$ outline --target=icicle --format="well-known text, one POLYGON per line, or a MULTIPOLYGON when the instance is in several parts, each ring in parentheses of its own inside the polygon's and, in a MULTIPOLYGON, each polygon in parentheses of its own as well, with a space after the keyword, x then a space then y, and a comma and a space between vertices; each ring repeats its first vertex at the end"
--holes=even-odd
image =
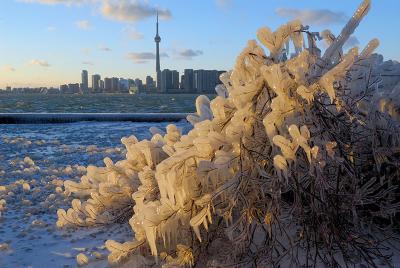
POLYGON ((360 5, 350 20, 342 30, 341 33, 331 45, 325 52, 323 56, 323 60, 327 61, 334 56, 334 55, 340 48, 341 50, 343 46, 348 39, 354 32, 357 27, 363 18, 368 14, 371 4, 370 0, 364 0, 360 5))
POLYGON ((377 39, 373 39, 373 41, 372 39, 360 54, 359 57, 360 61, 361 60, 367 59, 374 51, 379 45, 379 40, 377 39))

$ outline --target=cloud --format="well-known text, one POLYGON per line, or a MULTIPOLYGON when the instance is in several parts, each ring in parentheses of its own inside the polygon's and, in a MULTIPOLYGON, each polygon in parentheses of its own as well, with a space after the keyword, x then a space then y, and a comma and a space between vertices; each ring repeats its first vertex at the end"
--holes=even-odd
POLYGON ((74 24, 80 29, 85 30, 91 30, 92 28, 91 23, 89 21, 85 20, 80 20, 82 21, 78 21, 74 24))
POLYGON ((50 65, 47 61, 39 60, 31 60, 29 64, 34 66, 49 67, 50 67, 50 65))
POLYGON ((315 10, 303 9, 279 8, 274 11, 278 16, 293 19, 299 19, 302 23, 316 25, 325 25, 342 23, 347 21, 348 17, 342 12, 336 12, 326 9, 315 10))
POLYGON ((216 0, 216 5, 220 8, 226 9, 232 6, 233 2, 233 0, 216 0))
POLYGON ((177 57, 181 59, 183 59, 190 60, 194 58, 192 57, 195 57, 203 55, 203 51, 199 50, 187 49, 183 49, 185 50, 177 51, 176 53, 177 57))
MULTIPOLYGON (((359 45, 360 43, 356 36, 352 35, 348 39, 343 46, 343 49, 346 50, 354 47, 359 45)), ((327 49, 329 46, 329 44, 324 40, 322 43, 323 48, 327 49)))
MULTIPOLYGON (((92 4, 105 17, 109 19, 114 20, 125 22, 135 22, 143 20, 150 17, 154 17, 158 11, 159 15, 161 19, 169 19, 172 17, 170 9, 161 9, 151 5, 148 2, 148 0, 16 0, 19 2, 44 4, 48 5, 63 4, 69 6, 77 6, 85 4, 92 4)), ((228 1, 230 0, 223 0, 228 1)))
POLYGON ((151 6, 146 2, 142 2, 138 0, 122 0, 116 1, 108 0, 104 0, 101 9, 101 13, 107 18, 114 20, 126 22, 135 22, 143 20, 147 18, 155 16, 158 10, 161 19, 170 19, 172 16, 170 10, 166 9, 159 9, 153 6, 151 6))
POLYGON ((128 28, 123 29, 123 32, 125 36, 132 40, 140 40, 144 38, 144 35, 140 32, 135 29, 136 28, 130 27, 126 27, 128 28))
POLYGON ((100 46, 99 49, 103 51, 108 52, 112 51, 112 49, 108 47, 104 46, 100 46))
MULTIPOLYGON (((156 59, 156 55, 154 53, 150 52, 144 52, 138 53, 132 52, 127 54, 127 58, 131 60, 136 63, 145 63, 151 60, 155 60, 156 59)), ((168 54, 164 53, 160 53, 160 57, 169 57, 168 54)))
POLYGON ((6 65, 2 67, 2 71, 3 70, 6 72, 15 72, 16 70, 13 66, 9 65, 6 65))
POLYGON ((94 65, 94 62, 90 61, 83 61, 82 64, 85 65, 94 65))
POLYGON ((31 3, 35 3, 51 5, 58 4, 75 5, 75 4, 78 5, 91 2, 95 2, 95 0, 18 0, 18 2, 31 3))
POLYGON ((49 26, 45 29, 49 32, 52 32, 56 30, 56 27, 52 26, 49 26))

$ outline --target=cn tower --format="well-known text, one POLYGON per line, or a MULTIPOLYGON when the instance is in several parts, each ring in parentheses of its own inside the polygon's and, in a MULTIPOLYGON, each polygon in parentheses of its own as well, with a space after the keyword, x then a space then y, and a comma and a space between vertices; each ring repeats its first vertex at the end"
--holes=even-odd
POLYGON ((159 44, 161 41, 161 39, 159 35, 159 25, 158 14, 158 10, 157 12, 157 16, 156 31, 156 35, 154 39, 156 43, 156 64, 157 86, 157 90, 160 91, 161 81, 161 74, 160 63, 159 44))

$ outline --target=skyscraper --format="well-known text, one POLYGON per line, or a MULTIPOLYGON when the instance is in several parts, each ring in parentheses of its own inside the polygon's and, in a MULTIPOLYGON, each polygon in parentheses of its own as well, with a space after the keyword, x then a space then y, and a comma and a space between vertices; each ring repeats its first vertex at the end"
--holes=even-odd
POLYGON ((160 92, 163 93, 169 93, 176 92, 179 88, 179 72, 175 70, 164 69, 161 73, 161 85, 160 92))
POLYGON ((100 84, 101 76, 97 74, 93 75, 92 76, 92 91, 96 93, 100 91, 100 84))
POLYGON ((184 73, 185 78, 183 82, 184 86, 183 86, 186 91, 191 91, 193 90, 194 80, 194 73, 193 69, 186 69, 185 68, 184 73))
POLYGON ((194 89, 196 89, 196 92, 201 93, 205 87, 204 83, 205 79, 205 70, 201 70, 203 69, 199 70, 195 70, 194 73, 194 89))
POLYGON ((79 83, 70 83, 72 84, 68 84, 68 93, 73 94, 75 94, 79 93, 79 88, 80 90, 79 83))
POLYGON ((219 78, 220 74, 224 72, 225 71, 209 70, 195 70, 193 76, 193 89, 198 93, 214 93, 215 91, 215 86, 221 83, 222 83, 219 78))
POLYGON ((157 88, 159 92, 161 88, 161 74, 160 63, 159 44, 161 42, 161 38, 159 35, 159 24, 158 17, 158 13, 157 11, 157 16, 156 31, 156 35, 154 41, 155 39, 156 45, 156 68, 157 84, 157 88))
POLYGON ((161 72, 161 76, 160 91, 163 93, 167 93, 168 90, 172 89, 172 74, 171 70, 167 69, 165 69, 161 72))
POLYGON ((119 80, 119 93, 128 93, 129 91, 129 81, 127 79, 121 78, 119 80))
MULTIPOLYGON (((60 85, 60 92, 64 94, 67 94, 69 90, 68 85, 67 85, 63 84, 65 85, 60 85)), ((8 91, 8 86, 7 89, 8 91)), ((11 92, 11 87, 10 90, 11 92)))
POLYGON ((142 80, 137 78, 136 80, 135 78, 135 84, 139 92, 143 92, 143 87, 144 89, 143 85, 143 81, 142 80))
POLYGON ((171 89, 175 90, 179 89, 179 72, 175 70, 172 70, 171 72, 172 78, 172 82, 171 89))
POLYGON ((113 77, 111 79, 111 92, 113 93, 117 93, 119 90, 119 78, 113 77))
POLYGON ((185 77, 185 76, 183 73, 181 76, 180 89, 184 89, 185 77))
POLYGON ((149 94, 152 90, 153 92, 154 83, 153 78, 151 76, 147 76, 146 79, 146 90, 149 94))
POLYGON ((100 92, 104 92, 105 87, 105 83, 104 80, 100 80, 100 92))
POLYGON ((88 91, 88 74, 87 70, 83 70, 81 75, 82 79, 82 92, 85 93, 88 91))
POLYGON ((105 78, 104 80, 104 84, 105 92, 111 92, 112 86, 112 79, 110 78, 105 78))

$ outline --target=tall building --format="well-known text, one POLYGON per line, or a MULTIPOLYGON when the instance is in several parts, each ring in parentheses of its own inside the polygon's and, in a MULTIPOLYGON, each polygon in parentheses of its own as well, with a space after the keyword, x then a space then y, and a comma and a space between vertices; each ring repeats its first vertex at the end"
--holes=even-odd
POLYGON ((121 78, 119 80, 119 93, 128 93, 129 91, 129 81, 127 79, 121 78))
POLYGON ((81 83, 79 83, 79 92, 81 93, 85 93, 88 91, 83 87, 85 86, 81 83))
POLYGON ((210 93, 215 93, 215 87, 222 82, 220 81, 219 76, 219 71, 215 70, 211 70, 209 75, 209 85, 208 89, 210 93))
POLYGON ((175 70, 172 70, 171 72, 172 78, 172 82, 171 89, 176 90, 180 89, 179 88, 179 72, 175 70))
POLYGON ((119 90, 119 78, 114 77, 112 78, 111 79, 111 92, 113 93, 117 93, 119 90))
POLYGON ((194 71, 193 86, 194 84, 193 89, 198 93, 215 93, 215 89, 216 85, 220 84, 221 82, 219 78, 220 74, 224 71, 210 70, 196 70, 194 71))
POLYGON ((83 70, 81 75, 82 79, 82 92, 84 93, 88 92, 88 74, 87 70, 83 70))
POLYGON ((154 87, 154 81, 152 77, 150 76, 146 76, 146 90, 148 93, 153 91, 154 87))
POLYGON ((134 87, 132 86, 136 86, 135 81, 134 79, 128 79, 129 88, 134 87))
POLYGON ((68 85, 67 85, 63 84, 65 85, 60 85, 60 92, 64 94, 67 94, 69 90, 68 85))
POLYGON ((160 91, 161 93, 165 93, 170 89, 172 88, 172 72, 168 69, 164 69, 161 73, 161 82, 160 91))
POLYGON ((105 86, 104 80, 100 80, 100 92, 104 92, 105 86))
POLYGON ((137 78, 136 80, 135 78, 135 84, 137 88, 137 89, 139 92, 143 92, 144 87, 143 84, 142 80, 137 78))
POLYGON ((175 91, 179 89, 179 72, 175 70, 164 69, 161 73, 161 88, 160 92, 163 93, 169 93, 167 92, 175 91))
POLYGON ((104 91, 107 92, 111 92, 112 86, 111 78, 105 78, 104 81, 104 91))
POLYGON ((185 76, 183 83, 183 87, 186 91, 190 91, 193 90, 194 82, 194 73, 193 69, 185 69, 184 72, 184 78, 185 76))
POLYGON ((68 84, 68 93, 75 94, 80 92, 80 87, 79 83, 70 83, 72 84, 68 84))
POLYGON ((161 73, 160 62, 159 43, 161 42, 161 38, 159 35, 159 25, 158 14, 158 10, 157 12, 157 16, 156 31, 156 35, 154 41, 155 39, 156 45, 156 70, 157 88, 159 92, 161 89, 161 73))
POLYGON ((204 70, 195 70, 194 73, 194 84, 193 82, 194 88, 192 89, 194 89, 198 92, 202 92, 204 88, 205 72, 204 70))
POLYGON ((100 86, 101 76, 97 74, 93 75, 92 76, 92 91, 96 93, 101 91, 100 88, 100 86))
POLYGON ((184 89, 184 85, 185 81, 184 83, 185 79, 185 75, 184 74, 182 75, 181 76, 180 89, 184 89))

